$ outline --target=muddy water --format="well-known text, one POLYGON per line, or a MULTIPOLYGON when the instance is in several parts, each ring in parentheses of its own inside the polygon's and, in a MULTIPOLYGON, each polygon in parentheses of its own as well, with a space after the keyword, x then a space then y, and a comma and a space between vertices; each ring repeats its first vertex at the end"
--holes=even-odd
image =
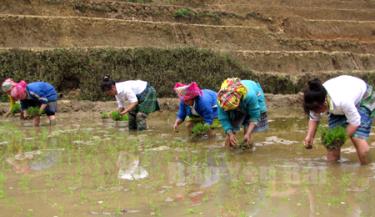
POLYGON ((150 117, 151 130, 140 133, 129 133, 126 128, 102 121, 95 115, 87 114, 61 118, 57 126, 34 129, 20 124, 16 119, 0 121, 0 216, 50 216, 164 216, 168 217, 185 216, 235 217, 276 216, 375 216, 375 163, 362 167, 358 163, 354 150, 349 143, 344 146, 341 164, 327 164, 324 159, 325 150, 317 141, 314 149, 310 151, 303 149, 301 141, 304 137, 306 120, 302 118, 283 118, 271 114, 270 131, 254 135, 255 149, 251 151, 228 151, 222 147, 223 133, 217 129, 215 138, 189 139, 183 127, 178 134, 171 131, 174 115, 170 113, 163 113, 150 117))

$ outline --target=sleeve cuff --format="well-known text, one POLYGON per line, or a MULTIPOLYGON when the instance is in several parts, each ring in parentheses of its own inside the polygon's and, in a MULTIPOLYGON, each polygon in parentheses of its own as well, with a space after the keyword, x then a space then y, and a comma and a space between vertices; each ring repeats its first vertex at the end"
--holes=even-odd
POLYGON ((226 134, 233 133, 233 130, 231 129, 229 129, 225 131, 226 134))

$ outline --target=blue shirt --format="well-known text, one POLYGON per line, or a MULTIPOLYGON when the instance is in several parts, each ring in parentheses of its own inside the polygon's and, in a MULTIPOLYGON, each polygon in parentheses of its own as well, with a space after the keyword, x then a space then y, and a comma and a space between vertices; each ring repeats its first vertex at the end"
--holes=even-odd
MULTIPOLYGON (((212 124, 214 119, 217 118, 217 93, 211 90, 207 89, 203 89, 202 92, 202 96, 195 97, 195 101, 194 108, 199 115, 203 118, 204 122, 210 125, 212 124)), ((190 106, 186 105, 183 101, 180 101, 178 113, 177 114, 177 118, 181 120, 185 120, 186 116, 193 116, 190 106)))
POLYGON ((39 102, 42 104, 48 104, 46 103, 57 101, 57 93, 54 87, 50 84, 46 82, 32 82, 27 85, 26 89, 27 95, 27 99, 30 100, 34 100, 39 102))
POLYGON ((231 115, 231 113, 240 112, 247 114, 250 118, 250 122, 256 123, 260 120, 261 114, 267 111, 267 107, 266 106, 264 93, 259 83, 251 80, 241 80, 241 83, 245 86, 247 90, 247 94, 240 100, 239 110, 234 110, 224 111, 219 105, 218 112, 218 118, 221 124, 224 129, 225 133, 228 133, 229 131, 233 131, 233 127, 231 123, 231 117, 235 117, 237 115, 231 115))

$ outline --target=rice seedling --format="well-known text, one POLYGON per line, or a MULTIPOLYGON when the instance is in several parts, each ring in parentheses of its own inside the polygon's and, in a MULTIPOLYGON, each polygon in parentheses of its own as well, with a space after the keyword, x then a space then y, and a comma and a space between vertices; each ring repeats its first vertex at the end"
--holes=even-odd
POLYGON ((35 118, 34 117, 40 116, 41 112, 39 107, 29 107, 28 109, 27 107, 26 113, 27 111, 27 115, 31 118, 35 118))
POLYGON ((198 123, 192 128, 192 132, 193 136, 201 136, 207 134, 210 128, 210 126, 202 123, 198 123))
POLYGON ((345 128, 341 127, 336 127, 331 129, 325 128, 321 127, 323 128, 320 128, 321 139, 322 143, 328 150, 332 150, 340 148, 345 142, 347 138, 346 132, 345 128))
POLYGON ((13 115, 21 112, 21 106, 19 102, 15 103, 13 107, 12 107, 10 112, 12 113, 10 114, 14 114, 13 115))
POLYGON ((100 113, 101 119, 109 119, 111 116, 111 112, 102 112, 100 113))
POLYGON ((117 121, 127 121, 129 120, 128 115, 121 115, 120 112, 116 111, 115 111, 111 113, 111 116, 112 120, 117 121))

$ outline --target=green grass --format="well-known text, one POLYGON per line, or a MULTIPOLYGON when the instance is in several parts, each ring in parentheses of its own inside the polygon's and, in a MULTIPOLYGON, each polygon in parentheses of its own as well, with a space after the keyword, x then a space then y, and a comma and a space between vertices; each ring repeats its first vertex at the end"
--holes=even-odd
POLYGON ((6 179, 4 174, 2 173, 0 173, 0 199, 5 198, 5 181, 6 179))
POLYGON ((174 17, 178 19, 179 18, 191 19, 195 17, 196 15, 196 13, 192 10, 188 8, 180 8, 175 11, 174 17))

